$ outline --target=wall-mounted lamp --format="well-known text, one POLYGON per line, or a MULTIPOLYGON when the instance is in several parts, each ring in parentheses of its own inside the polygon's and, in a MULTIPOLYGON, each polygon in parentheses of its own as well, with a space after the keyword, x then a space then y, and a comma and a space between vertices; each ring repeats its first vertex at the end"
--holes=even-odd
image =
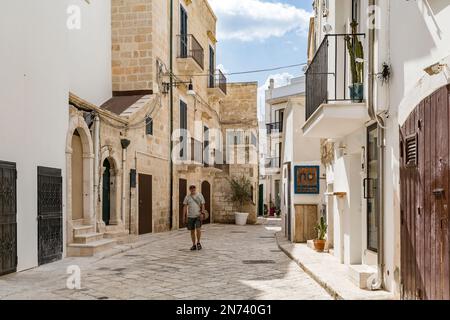
MULTIPOLYGON (((172 82, 172 86, 174 87, 178 87, 183 84, 184 85, 188 84, 187 85, 187 89, 188 88, 187 94, 191 96, 195 96, 196 94, 193 86, 192 79, 188 80, 190 81, 176 81, 172 82)), ((171 84, 167 82, 164 82, 162 83, 163 87, 163 93, 167 94, 169 92, 170 86, 171 84)))
POLYGON ((188 88, 187 95, 191 96, 195 96, 196 95, 196 91, 195 93, 193 86, 192 81, 188 84, 188 88))

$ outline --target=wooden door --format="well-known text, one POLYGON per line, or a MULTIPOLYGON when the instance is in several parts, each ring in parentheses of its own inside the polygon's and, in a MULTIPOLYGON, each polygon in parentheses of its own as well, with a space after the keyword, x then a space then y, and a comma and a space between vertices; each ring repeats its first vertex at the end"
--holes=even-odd
POLYGON ((187 13, 185 8, 180 4, 180 51, 179 53, 181 58, 186 58, 188 55, 188 18, 187 13))
POLYGON ((184 205, 183 202, 185 198, 187 195, 187 180, 183 179, 179 179, 179 228, 185 228, 187 225, 187 221, 184 221, 183 210, 184 205))
POLYGON ((152 233, 152 176, 143 174, 139 174, 139 186, 138 184, 139 190, 139 234, 143 234, 152 233))
POLYGON ((208 219, 204 221, 203 220, 203 224, 209 224, 211 221, 211 186, 209 182, 208 181, 204 181, 201 186, 201 192, 204 197, 205 201, 205 209, 210 213, 208 219))
POLYGON ((401 192, 401 271, 402 299, 419 299, 446 300, 450 299, 449 280, 449 240, 448 236, 449 196, 449 127, 449 89, 445 87, 440 89, 422 101, 414 110, 401 128, 400 135, 400 142, 401 168, 400 172, 401 192))
POLYGON ((15 164, 7 162, 0 161, 0 275, 15 272, 17 265, 17 202, 16 183, 17 177, 15 164))
POLYGON ((294 242, 299 243, 305 243, 309 240, 313 240, 317 238, 317 233, 315 227, 318 222, 318 205, 295 205, 295 223, 294 242))
POLYGON ((258 214, 259 216, 263 216, 264 214, 264 186, 262 183, 260 186, 259 184, 258 202, 258 214))
POLYGON ((111 205, 111 187, 110 189, 111 183, 111 167, 110 163, 108 159, 105 159, 104 164, 103 162, 103 167, 104 173, 103 171, 102 192, 102 218, 105 225, 109 225, 110 221, 111 205))
POLYGON ((61 170, 52 168, 38 167, 38 263, 41 265, 62 259, 63 247, 63 221, 62 198, 62 179, 61 170))

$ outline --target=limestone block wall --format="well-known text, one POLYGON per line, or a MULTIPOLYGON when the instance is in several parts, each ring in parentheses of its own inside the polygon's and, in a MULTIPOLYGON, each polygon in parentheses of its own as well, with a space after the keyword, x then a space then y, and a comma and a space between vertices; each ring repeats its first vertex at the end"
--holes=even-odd
MULTIPOLYGON (((258 147, 258 143, 253 147, 250 139, 249 144, 240 145, 231 147, 229 141, 227 144, 227 163, 226 170, 216 176, 213 192, 214 198, 213 206, 215 211, 215 222, 222 223, 234 223, 234 214, 238 209, 234 203, 230 200, 230 190, 229 177, 236 177, 245 176, 251 181, 253 189, 253 203, 247 205, 244 211, 249 213, 248 223, 252 224, 256 223, 257 217, 259 174, 258 147)), ((249 83, 230 83, 227 87, 227 96, 223 101, 220 108, 221 128, 224 139, 226 139, 228 131, 232 130, 245 132, 249 134, 253 133, 258 140, 257 99, 257 82, 251 82, 249 83)))
MULTIPOLYGON (((170 184, 169 161, 170 150, 169 139, 169 113, 168 108, 163 108, 167 103, 163 97, 160 101, 159 96, 153 95, 148 101, 137 113, 132 115, 129 120, 130 124, 129 128, 127 132, 127 136, 131 143, 127 151, 127 155, 128 173, 131 169, 135 169, 138 175, 143 174, 152 176, 152 231, 156 233, 170 230, 170 220, 169 205, 171 196, 169 188, 170 184), (153 135, 147 135, 145 128, 145 118, 149 113, 153 119, 153 135)), ((129 174, 127 174, 127 181, 126 185, 128 197, 126 205, 128 207, 127 214, 131 216, 131 231, 134 235, 138 233, 139 201, 138 197, 139 183, 136 188, 129 188, 129 174)))
POLYGON ((154 65, 152 57, 152 48, 156 44, 152 42, 153 37, 152 22, 153 17, 152 12, 153 7, 152 3, 160 1, 142 0, 112 0, 111 5, 112 45, 112 73, 113 91, 149 90, 153 89, 153 80, 154 65))

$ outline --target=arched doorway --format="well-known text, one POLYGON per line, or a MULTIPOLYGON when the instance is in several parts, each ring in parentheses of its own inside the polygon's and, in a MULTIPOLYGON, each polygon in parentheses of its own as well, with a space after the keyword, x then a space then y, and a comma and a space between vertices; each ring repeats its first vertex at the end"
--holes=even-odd
POLYGON ((72 190, 71 194, 72 198, 72 220, 79 220, 83 219, 83 159, 83 147, 81 137, 78 131, 79 130, 75 130, 72 137, 72 157, 71 161, 72 171, 72 190))
POLYGON ((102 190, 103 188, 102 195, 102 218, 105 225, 109 225, 110 224, 111 212, 111 164, 109 160, 105 159, 103 163, 103 171, 102 190))
POLYGON ((211 186, 209 182, 204 180, 201 186, 201 192, 205 199, 205 209, 209 212, 209 216, 208 219, 203 222, 205 224, 209 224, 211 221, 211 186))
MULTIPOLYGON (((81 226, 93 226, 95 222, 94 219, 94 185, 93 180, 94 156, 93 143, 90 131, 83 116, 83 112, 79 111, 75 107, 69 106, 69 126, 66 138, 66 202, 67 206, 66 215, 66 228, 67 244, 74 244, 74 228, 81 226)), ((70 255, 70 251, 66 254, 70 255)))

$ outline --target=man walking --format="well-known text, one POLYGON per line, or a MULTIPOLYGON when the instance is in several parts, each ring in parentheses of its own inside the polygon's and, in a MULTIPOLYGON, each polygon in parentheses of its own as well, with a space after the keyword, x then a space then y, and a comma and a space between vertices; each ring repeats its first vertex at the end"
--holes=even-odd
POLYGON ((201 250, 202 246, 200 242, 201 236, 202 214, 205 210, 205 200, 202 194, 196 192, 196 186, 194 185, 189 186, 190 194, 185 197, 183 204, 184 204, 183 211, 184 220, 185 222, 187 217, 187 228, 191 231, 191 235, 193 246, 191 247, 191 251, 197 250, 201 250))

